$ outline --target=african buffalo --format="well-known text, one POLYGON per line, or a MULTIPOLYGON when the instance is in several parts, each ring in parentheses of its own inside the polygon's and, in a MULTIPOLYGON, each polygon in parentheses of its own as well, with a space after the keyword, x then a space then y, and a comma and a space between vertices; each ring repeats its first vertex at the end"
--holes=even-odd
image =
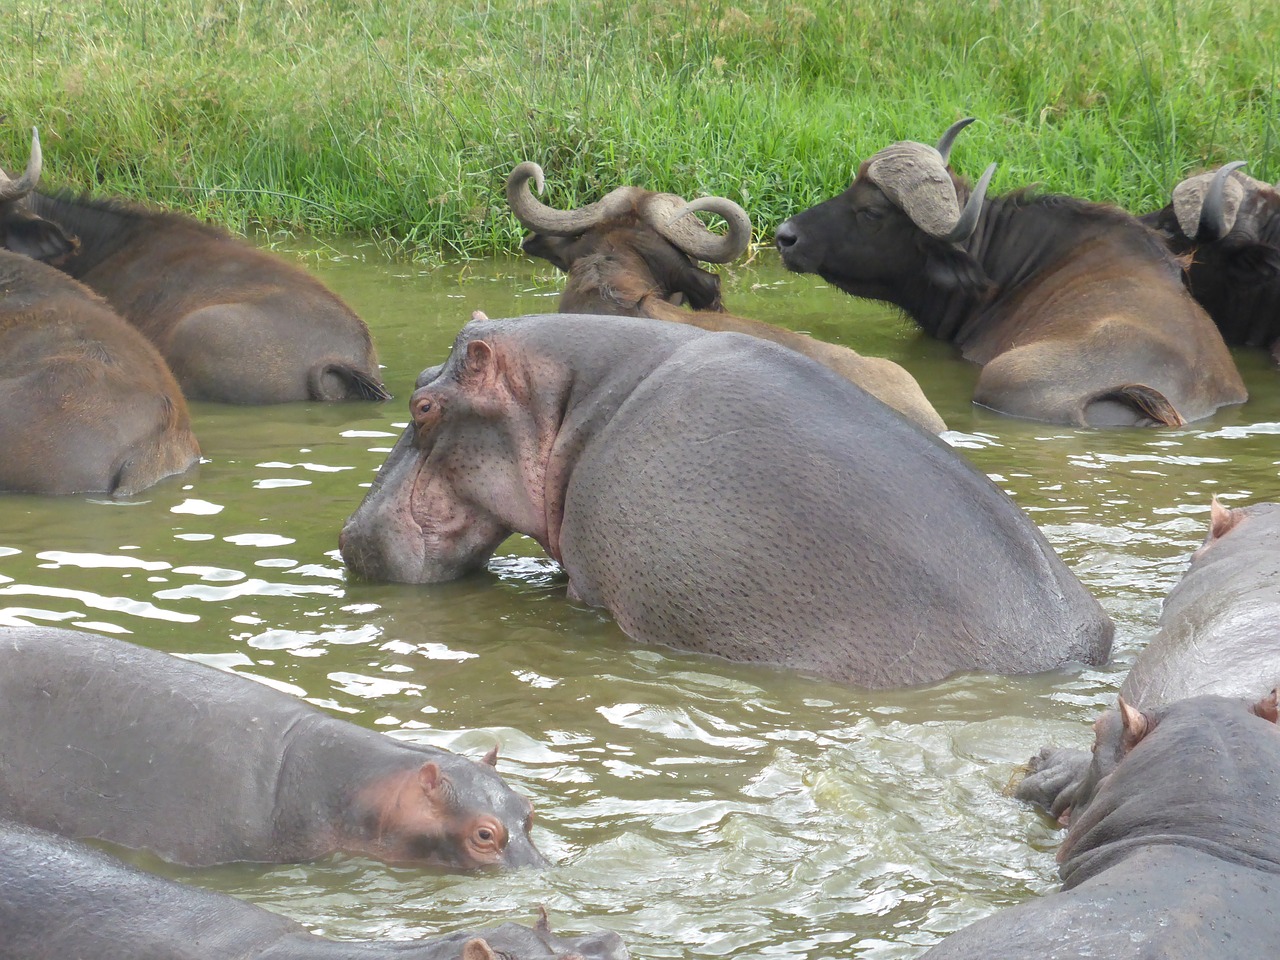
POLYGON ((892 361, 859 355, 852 350, 773 325, 723 312, 718 275, 700 269, 695 261, 728 262, 745 252, 753 233, 748 215, 734 201, 718 197, 702 198, 686 204, 681 198, 633 187, 617 188, 598 202, 576 210, 558 211, 537 201, 528 188, 531 179, 541 193, 544 181, 543 170, 533 162, 519 164, 507 180, 507 197, 515 217, 532 233, 521 243, 525 253, 545 259, 570 275, 558 307, 563 313, 638 316, 686 324, 706 330, 735 332, 769 340, 808 356, 855 383, 932 433, 947 429, 911 374, 892 361), (730 228, 723 237, 713 234, 689 215, 698 209, 718 213, 730 228), (681 308, 686 301, 696 309, 681 308))
POLYGON ((177 214, 155 211, 121 201, 35 194, 30 199, 31 209, 78 239, 78 248, 55 264, 96 292, 152 341, 164 356, 189 398, 246 404, 264 404, 300 400, 387 399, 367 326, 343 301, 304 271, 217 228, 177 214))
POLYGON ((1180 265, 1149 229, 1119 209, 1061 196, 1041 196, 1025 191, 987 199, 993 163, 973 190, 946 166, 953 139, 971 119, 951 126, 936 148, 913 142, 894 143, 862 163, 851 186, 843 193, 785 221, 776 232, 776 244, 788 269, 817 274, 845 292, 897 304, 931 336, 959 345, 964 357, 982 365, 974 401, 1013 416, 1073 425, 1175 425, 1209 416, 1220 406, 1244 402, 1247 393, 1219 332, 1182 286, 1180 265))
POLYGON ((0 172, 0 308, 0 491, 51 494, 84 493, 134 494, 173 474, 185 471, 200 458, 183 395, 161 356, 147 340, 84 286, 30 256, 56 257, 73 251, 75 243, 56 225, 36 217, 22 205, 38 180, 41 164, 40 140, 33 134, 31 158, 24 174, 15 180, 0 172))
POLYGON ((1204 173, 1183 181, 1174 189, 1171 204, 1140 219, 1162 235, 1174 254, 1190 255, 1185 274, 1192 294, 1212 317, 1227 344, 1268 349, 1274 361, 1280 364, 1280 189, 1238 171, 1244 161, 1235 161, 1212 173, 1204 173))

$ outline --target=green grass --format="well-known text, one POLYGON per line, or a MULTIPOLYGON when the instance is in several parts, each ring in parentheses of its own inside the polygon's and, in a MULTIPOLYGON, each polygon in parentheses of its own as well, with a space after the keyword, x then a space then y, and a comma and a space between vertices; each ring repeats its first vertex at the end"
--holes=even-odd
POLYGON ((10 167, 25 161, 30 125, 39 125, 46 152, 45 184, 151 200, 243 229, 252 222, 319 233, 366 233, 424 255, 479 255, 515 249, 521 231, 504 206, 502 180, 520 159, 538 160, 548 172, 548 202, 561 206, 588 201, 625 182, 690 196, 718 193, 743 202, 764 237, 785 217, 843 189, 859 161, 893 139, 934 140, 952 120, 977 115, 952 154, 955 168, 974 175, 997 159, 996 192, 1038 181, 1050 189, 1146 210, 1159 204, 1186 171, 1242 157, 1259 178, 1280 178, 1280 4, 1246 0, 1122 0, 1071 4, 1054 0, 866 0, 858 4, 813 0, 633 0, 328 0, 9 0, 2 18, 5 80, 0 87, 0 157, 10 167))

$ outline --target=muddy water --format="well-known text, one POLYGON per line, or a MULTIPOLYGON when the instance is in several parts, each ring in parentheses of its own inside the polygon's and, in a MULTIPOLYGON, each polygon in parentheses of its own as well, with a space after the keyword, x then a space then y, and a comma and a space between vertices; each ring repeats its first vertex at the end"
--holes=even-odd
POLYGON ((907 958, 984 914, 1054 888, 1054 828, 1001 793, 1016 766, 1047 740, 1085 746, 1093 713, 1109 702, 1205 526, 1211 494, 1231 503, 1277 498, 1280 381, 1258 354, 1237 355, 1254 400, 1207 422, 1179 430, 1094 432, 1018 422, 970 406, 974 371, 939 344, 918 338, 893 313, 833 293, 815 278, 786 275, 769 256, 730 275, 725 298, 735 309, 898 360, 913 371, 955 432, 950 438, 1024 507, 1118 622, 1116 656, 1108 667, 1027 678, 962 677, 926 689, 871 694, 769 670, 742 667, 629 643, 605 615, 566 602, 563 578, 532 541, 512 538, 482 577, 434 588, 348 583, 336 550, 336 535, 403 426, 414 375, 439 359, 474 308, 498 317, 553 308, 556 276, 525 261, 478 262, 433 269, 386 261, 372 249, 307 245, 291 249, 369 318, 396 399, 387 404, 244 409, 196 404, 195 425, 207 459, 197 470, 134 499, 0 497, 0 622, 63 625, 105 631, 260 679, 371 728, 475 755, 501 744, 500 770, 537 805, 536 841, 559 866, 546 872, 453 876, 341 858, 303 865, 180 870, 137 856, 148 867, 258 902, 333 936, 406 938, 509 919, 530 920, 544 903, 559 930, 609 926, 625 936, 637 957, 907 958))

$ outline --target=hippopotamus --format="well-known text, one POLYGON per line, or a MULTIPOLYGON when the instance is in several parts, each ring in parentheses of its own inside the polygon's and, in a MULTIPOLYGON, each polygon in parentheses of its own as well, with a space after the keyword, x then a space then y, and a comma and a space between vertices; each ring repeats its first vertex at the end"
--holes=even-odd
POLYGON ((596 203, 571 211, 556 210, 536 200, 528 188, 531 180, 541 192, 545 174, 537 163, 523 162, 508 176, 506 192, 513 214, 531 232, 521 244, 524 252, 547 260, 570 275, 559 301, 559 312, 604 315, 645 316, 714 331, 731 331, 767 339, 801 353, 827 366, 931 432, 945 432, 946 425, 909 372, 889 359, 863 356, 850 349, 761 321, 723 312, 719 277, 698 267, 695 261, 729 262, 745 252, 753 235, 749 217, 739 205, 725 197, 702 197, 688 203, 678 197, 634 187, 618 187, 596 203), (714 235, 689 215, 700 209, 721 215, 730 227, 724 238, 714 235), (683 309, 686 301, 702 309, 683 309))
POLYGON ((340 852, 392 862, 456 869, 546 864, 529 837, 533 808, 495 772, 496 749, 481 763, 439 748, 401 741, 328 715, 291 696, 249 679, 117 639, 63 629, 0 628, 0 816, 74 838, 95 838, 150 852, 172 862, 196 867, 233 861, 297 862, 340 852))
MULTIPOLYGON (((1147 709, 1204 694, 1259 698, 1280 680, 1280 646, 1275 639, 1280 617, 1280 504, 1262 503, 1236 508, 1223 507, 1215 498, 1211 505, 1210 527, 1203 544, 1192 554, 1189 568, 1165 600, 1156 633, 1137 658, 1121 688, 1121 698, 1131 706, 1147 709)), ((1079 805, 1083 779, 1096 757, 1078 750, 1047 748, 1031 761, 1032 773, 1019 784, 1016 795, 1041 806, 1064 822, 1079 805)), ((1121 723, 1118 706, 1098 721, 1115 730, 1121 723)))
POLYGON ((31 156, 24 174, 14 179, 0 172, 0 491, 46 494, 97 493, 127 496, 141 492, 166 477, 184 472, 199 461, 200 449, 192 430, 186 401, 167 364, 151 344, 91 291, 35 258, 73 249, 74 242, 57 227, 25 210, 22 203, 35 187, 42 169, 39 137, 33 133, 31 156))
POLYGON ((629 953, 616 934, 605 930, 574 938, 553 935, 544 911, 534 928, 510 921, 489 929, 465 930, 413 942, 336 941, 312 934, 301 924, 225 894, 164 879, 124 863, 86 845, 24 826, 0 821, 0 957, 4 960, 67 960, 72 957, 99 960, 497 960, 627 960, 629 953))
POLYGON ((1274 692, 1259 702, 1216 696, 1195 697, 1141 712, 1124 704, 1119 726, 1101 730, 1095 751, 1094 792, 1084 812, 1075 816, 1058 854, 1062 891, 999 912, 962 930, 923 955, 930 960, 1074 960, 1087 956, 1114 960, 1250 960, 1270 954, 1280 938, 1280 912, 1274 908, 1280 895, 1280 815, 1280 731, 1276 730, 1277 704, 1274 692))
POLYGON ((410 401, 411 423, 340 535, 341 554, 354 576, 375 580, 436 584, 478 570, 512 531, 532 536, 567 572, 570 599, 608 610, 629 637, 741 661, 778 666, 873 688, 921 684, 961 671, 1021 673, 1047 670, 1072 660, 1101 663, 1109 653, 1112 623, 1017 506, 963 457, 820 364, 768 341, 641 318, 612 317, 609 336, 602 338, 597 316, 545 314, 514 319, 473 321, 460 332, 445 363, 422 372, 410 401))

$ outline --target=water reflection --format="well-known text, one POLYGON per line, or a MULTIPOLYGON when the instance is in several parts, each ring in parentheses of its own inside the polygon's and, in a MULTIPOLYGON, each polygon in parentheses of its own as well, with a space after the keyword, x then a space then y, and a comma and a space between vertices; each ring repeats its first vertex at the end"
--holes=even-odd
POLYGON ((332 935, 406 938, 509 919, 532 921, 536 904, 547 903, 557 929, 617 928, 640 957, 909 958, 973 919, 1054 886, 1056 830, 1003 795, 1015 767, 1047 740, 1084 746, 1094 712, 1109 702, 1205 528, 1211 495, 1234 503, 1276 498, 1280 392, 1263 356, 1238 355, 1254 400, 1205 424, 1161 432, 1076 430, 1008 420, 968 403, 977 369, 951 359, 949 347, 916 337, 901 320, 766 263, 732 271, 725 296, 732 308, 898 360, 918 375, 952 430, 945 438, 1011 493, 1118 621, 1116 657, 1108 666, 1026 678, 959 677, 923 690, 868 693, 767 669, 635 646, 603 614, 567 602, 562 571, 528 538, 512 537, 484 575, 433 588, 347 582, 336 548, 336 535, 406 423, 405 404, 420 369, 441 359, 474 308, 496 317, 546 309, 557 291, 551 272, 522 261, 432 268, 386 263, 367 247, 351 257, 308 261, 370 320, 394 400, 387 404, 299 405, 262 410, 192 405, 205 463, 132 501, 0 497, 0 623, 56 624, 105 631, 253 677, 386 733, 479 756, 498 743, 500 771, 538 806, 537 843, 560 866, 541 874, 447 876, 342 857, 316 864, 187 871, 134 857, 149 868, 260 902, 332 935))

